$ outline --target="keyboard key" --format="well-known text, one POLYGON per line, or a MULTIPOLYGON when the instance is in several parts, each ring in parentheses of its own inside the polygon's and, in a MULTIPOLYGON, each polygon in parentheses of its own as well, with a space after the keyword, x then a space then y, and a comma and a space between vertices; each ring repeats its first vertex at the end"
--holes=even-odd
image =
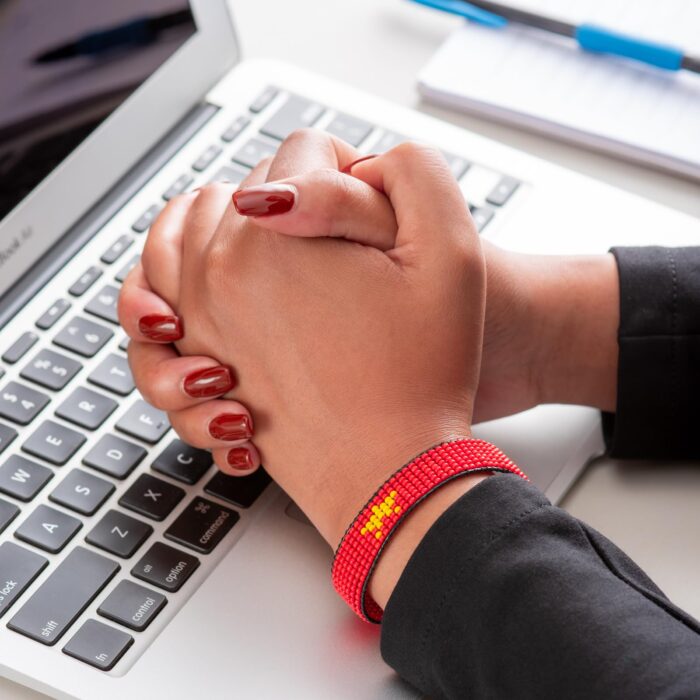
POLYGON ((203 553, 208 553, 212 551, 238 521, 240 516, 234 511, 218 505, 211 501, 201 498, 195 498, 176 519, 164 534, 166 538, 203 553))
POLYGON ((88 381, 100 387, 111 391, 122 396, 126 396, 132 392, 135 386, 131 372, 126 358, 115 354, 109 354, 88 377, 88 381))
POLYGON ((96 323, 80 317, 76 317, 60 331, 53 341, 58 346, 72 351, 85 357, 93 357, 114 335, 112 330, 96 323))
POLYGON ((119 323, 117 309, 117 305, 119 294, 119 289, 111 285, 105 285, 96 296, 92 298, 85 308, 85 311, 98 317, 118 325, 119 323))
POLYGON ((248 125, 251 121, 246 117, 240 116, 225 130, 221 136, 222 140, 227 143, 233 141, 248 125))
POLYGON ((240 477, 229 476, 221 472, 217 472, 215 476, 207 483, 204 489, 206 493, 220 498, 242 508, 250 507, 271 481, 269 475, 261 468, 251 475, 240 477))
POLYGON ((0 423, 0 453, 2 453, 16 438, 18 434, 15 430, 5 425, 0 423))
POLYGON ((45 313, 36 321, 35 325, 42 330, 47 330, 51 328, 65 313, 69 309, 71 305, 67 300, 62 299, 58 299, 45 313))
POLYGON ((110 671, 122 657, 133 643, 133 637, 124 632, 92 619, 87 619, 78 631, 63 648, 64 653, 103 671, 110 671))
POLYGON ((154 408, 142 400, 137 400, 131 408, 121 418, 116 425, 117 430, 149 443, 154 444, 160 440, 170 427, 167 416, 164 412, 154 408))
POLYGON ((46 645, 55 644, 95 598, 120 568, 118 564, 98 554, 81 547, 75 547, 8 623, 9 628, 46 645))
POLYGON ((122 496, 119 501, 119 505, 143 515, 160 521, 167 517, 184 496, 186 491, 178 487, 148 474, 141 474, 122 496))
POLYGON ((159 588, 169 591, 178 591, 200 564, 199 560, 194 556, 159 542, 155 542, 130 572, 134 577, 152 584, 159 588))
POLYGON ((52 553, 58 553, 70 541, 82 526, 82 521, 43 504, 38 506, 14 533, 16 538, 52 553))
POLYGON ((471 214, 476 226, 478 232, 482 231, 485 226, 490 222, 494 215, 494 210, 486 206, 470 208, 471 214))
POLYGON ((326 110, 319 104, 299 96, 291 96, 261 129, 261 133, 276 139, 283 140, 297 129, 313 126, 326 110))
POLYGON ((234 165, 230 166, 225 166, 219 169, 209 182, 228 182, 232 184, 238 185, 246 178, 250 171, 234 165))
POLYGON ((118 260, 129 247, 133 244, 134 240, 132 237, 126 234, 121 234, 101 256, 100 259, 104 264, 111 264, 118 260))
MULTIPOLYGON (((19 507, 7 501, 0 499, 0 533, 4 531, 9 524, 16 518, 20 511, 19 507)), ((2 565, 0 565, 0 572, 3 571, 2 565)), ((0 609, 2 606, 2 602, 0 599, 0 609)), ((2 580, 0 577, 0 584, 2 584, 2 580)))
POLYGON ((175 180, 163 194, 162 197, 165 201, 168 201, 187 190, 193 182, 194 178, 188 173, 182 175, 175 180))
POLYGON ((192 447, 178 439, 174 439, 168 446, 156 459, 151 468, 170 477, 188 484, 195 484, 211 466, 213 462, 210 452, 192 447))
POLYGON ((102 436, 83 458, 82 462, 86 465, 118 479, 123 479, 130 474, 146 455, 147 451, 142 446, 134 444, 111 434, 107 434, 102 436))
POLYGON ((502 206, 507 202, 520 185, 520 182, 516 179, 508 176, 504 176, 485 199, 490 204, 497 206, 502 206))
POLYGON ((99 615, 137 631, 141 631, 147 628, 167 603, 166 597, 160 593, 153 591, 131 581, 127 580, 122 580, 99 607, 97 611, 99 615))
POLYGON ((278 146, 257 138, 252 138, 245 144, 233 155, 232 160, 237 163, 252 168, 256 166, 262 159, 274 156, 278 146))
POLYGON ((259 96, 253 101, 249 107, 249 110, 254 113, 259 113, 277 96, 279 92, 277 88, 268 85, 259 96))
POLYGON ((68 421, 85 428, 93 430, 99 427, 116 409, 118 405, 114 400, 84 387, 77 387, 56 410, 56 415, 68 421))
POLYGON ((20 376, 49 389, 60 390, 80 371, 82 365, 77 361, 50 350, 43 349, 34 358, 22 371, 20 376))
POLYGON ((2 360, 9 364, 13 364, 20 360, 38 340, 38 335, 32 332, 28 331, 20 336, 8 349, 2 356, 2 360))
POLYGON ((82 296, 102 275, 102 269, 96 266, 90 266, 76 281, 68 290, 70 294, 76 297, 82 296))
POLYGON ((95 513, 115 490, 115 486, 109 482, 79 469, 73 469, 49 496, 50 500, 72 510, 85 515, 91 515, 95 513))
POLYGON ((133 268, 139 263, 140 259, 140 255, 134 255, 119 271, 115 276, 115 280, 120 283, 123 283, 126 278, 133 268))
POLYGON ((40 426, 25 442, 22 446, 23 451, 57 465, 63 465, 70 459, 86 440, 85 436, 50 420, 46 420, 40 426))
POLYGON ((200 172, 204 170, 219 156, 223 149, 217 144, 212 144, 202 153, 192 165, 192 167, 195 171, 200 172))
POLYGON ((406 136, 395 132, 385 131, 382 136, 372 148, 372 152, 379 154, 384 153, 398 145, 409 140, 406 136))
POLYGON ((128 336, 124 336, 120 342, 118 348, 119 346, 119 349, 125 352, 128 350, 130 339, 128 336))
POLYGON ((151 526, 115 510, 110 510, 105 515, 86 537, 86 541, 91 544, 122 558, 130 558, 143 543, 154 531, 151 526))
POLYGON ((471 164, 470 162, 460 156, 455 155, 445 151, 442 152, 445 158, 455 179, 458 180, 466 173, 471 164))
POLYGON ((359 146, 369 135, 373 129, 373 125, 363 120, 344 114, 338 114, 325 128, 326 131, 340 138, 355 147, 359 146))
POLYGON ((3 542, 0 546, 0 618, 9 609, 48 564, 47 559, 12 542, 3 542))
POLYGON ((138 233, 142 233, 148 230, 155 219, 161 211, 161 207, 158 205, 152 205, 142 214, 132 226, 132 230, 138 233))
POLYGON ((11 455, 5 463, 0 466, 0 491, 21 501, 28 501, 35 497, 36 495, 54 475, 52 470, 18 455, 11 455))
POLYGON ((0 416, 19 424, 27 426, 50 401, 48 396, 16 382, 9 382, 0 393, 0 416))

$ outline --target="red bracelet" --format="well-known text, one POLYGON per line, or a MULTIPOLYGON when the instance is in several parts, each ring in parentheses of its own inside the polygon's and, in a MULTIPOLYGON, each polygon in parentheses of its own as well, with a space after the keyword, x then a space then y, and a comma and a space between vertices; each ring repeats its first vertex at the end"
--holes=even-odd
POLYGON ((335 589, 364 621, 376 623, 381 621, 383 610, 371 597, 367 591, 369 579, 384 547, 404 518, 423 500, 442 485, 465 474, 482 471, 511 472, 527 480, 526 475, 510 460, 490 443, 475 439, 462 439, 441 444, 423 453, 400 469, 384 483, 357 516, 344 535, 336 551, 332 568, 332 578, 335 589))

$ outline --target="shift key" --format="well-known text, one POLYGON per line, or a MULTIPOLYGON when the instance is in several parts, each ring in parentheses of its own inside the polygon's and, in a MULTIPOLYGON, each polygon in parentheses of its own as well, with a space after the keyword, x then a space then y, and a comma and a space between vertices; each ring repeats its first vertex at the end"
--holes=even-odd
POLYGON ((46 645, 54 645, 82 613, 120 568, 117 563, 81 547, 76 547, 61 563, 49 577, 36 591, 8 623, 9 628, 46 645))
POLYGON ((48 564, 48 559, 11 542, 5 542, 0 547, 0 618, 5 613, 48 564))

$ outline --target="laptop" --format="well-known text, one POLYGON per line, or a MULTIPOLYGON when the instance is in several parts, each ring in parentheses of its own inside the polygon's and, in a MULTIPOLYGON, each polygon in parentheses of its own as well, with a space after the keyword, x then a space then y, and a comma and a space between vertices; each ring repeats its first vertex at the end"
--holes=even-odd
MULTIPOLYGON (((171 196, 216 179, 239 182, 259 159, 274 153, 283 138, 297 127, 314 127, 338 135, 366 153, 383 151, 408 138, 431 142, 443 150, 483 236, 501 246, 537 253, 602 253, 612 244, 684 244, 697 240, 698 221, 476 135, 287 64, 241 60, 231 7, 223 0, 122 0, 114 4, 87 0, 18 0, 0 7, 0 38, 4 59, 0 113, 0 473, 0 674, 55 697, 112 700, 127 698, 409 698, 417 695, 380 660, 378 628, 359 622, 335 594, 330 583, 331 552, 290 499, 262 473, 238 479, 218 474, 208 453, 185 445, 170 429, 165 416, 145 403, 134 387, 115 310, 120 284, 136 262, 151 223, 171 196)), ((475 427, 475 433, 505 449, 554 502, 560 499, 591 459, 603 451, 599 414, 585 407, 547 406, 475 427)))

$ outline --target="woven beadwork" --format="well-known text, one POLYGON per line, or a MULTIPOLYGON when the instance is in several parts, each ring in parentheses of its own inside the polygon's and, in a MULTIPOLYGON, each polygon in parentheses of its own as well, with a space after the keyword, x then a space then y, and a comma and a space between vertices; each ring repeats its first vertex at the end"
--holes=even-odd
POLYGON ((384 546, 403 519, 417 504, 442 485, 462 475, 480 471, 511 472, 527 480, 526 476, 516 465, 494 446, 482 440, 462 439, 441 444, 426 451, 401 468, 384 483, 361 511, 347 530, 336 551, 332 568, 332 581, 336 590, 363 620, 375 623, 381 622, 383 611, 367 592, 369 579, 384 546))

